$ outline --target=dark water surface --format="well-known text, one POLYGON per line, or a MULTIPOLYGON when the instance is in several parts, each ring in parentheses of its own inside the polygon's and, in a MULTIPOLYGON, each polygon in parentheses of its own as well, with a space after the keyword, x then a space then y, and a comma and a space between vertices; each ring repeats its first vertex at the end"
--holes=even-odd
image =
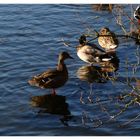
MULTIPOLYGON (((107 11, 95 11, 91 5, 47 5, 0 5, 0 83, 0 135, 31 135, 54 136, 78 136, 83 135, 87 136, 102 135, 140 135, 140 122, 139 117, 134 121, 123 127, 119 127, 120 125, 125 123, 139 115, 140 109, 138 104, 130 106, 127 110, 116 118, 116 120, 109 121, 112 115, 118 112, 117 106, 114 100, 118 95, 132 91, 128 86, 117 81, 114 85, 110 80, 104 83, 97 83, 93 84, 93 103, 89 103, 87 99, 90 90, 88 82, 81 81, 77 76, 76 73, 78 69, 86 64, 77 57, 75 48, 64 46, 61 40, 62 38, 66 41, 70 42, 72 46, 76 46, 78 43, 78 38, 82 33, 86 32, 88 27, 98 30, 105 25, 115 32, 119 34, 123 33, 121 29, 117 24, 111 13, 107 11), (74 57, 74 61, 68 60, 66 62, 69 72, 69 80, 65 85, 57 90, 58 95, 62 95, 66 97, 66 102, 69 106, 68 109, 72 116, 66 119, 61 115, 40 112, 39 109, 31 105, 31 99, 33 96, 50 94, 51 90, 42 89, 30 86, 27 81, 33 76, 42 72, 49 68, 53 68, 56 67, 58 55, 62 51, 67 51, 74 57), (84 99, 87 103, 85 104, 80 103, 81 92, 83 93, 84 99), (107 111, 101 110, 101 105, 106 107, 107 111), (100 99, 99 103, 94 101, 100 99)), ((128 42, 122 43, 117 50, 117 55, 120 60, 119 68, 118 72, 121 79, 125 79, 128 75, 133 76, 130 68, 130 73, 127 73, 124 65, 127 57, 129 62, 135 64, 137 63, 137 59, 135 55, 136 49, 135 42, 128 42)), ((130 5, 124 5, 125 10, 130 16, 130 5)), ((129 23, 126 21, 126 28, 129 29, 129 23)), ((139 70, 137 73, 136 72, 138 78, 140 75, 139 70)), ((94 43, 98 43, 96 39, 94 43)))

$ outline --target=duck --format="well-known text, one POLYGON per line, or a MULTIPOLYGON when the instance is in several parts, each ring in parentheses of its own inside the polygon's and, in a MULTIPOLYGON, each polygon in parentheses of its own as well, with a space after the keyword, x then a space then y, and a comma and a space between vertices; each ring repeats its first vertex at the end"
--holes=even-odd
POLYGON ((134 12, 134 17, 138 22, 140 25, 140 6, 137 6, 136 10, 134 12))
POLYGON ((58 64, 56 68, 57 69, 50 69, 40 74, 35 76, 27 82, 32 86, 34 86, 42 88, 51 89, 52 89, 52 95, 56 95, 56 93, 55 89, 60 87, 64 85, 67 82, 68 78, 68 71, 66 66, 64 62, 65 60, 69 58, 69 59, 73 59, 74 58, 70 56, 69 53, 64 51, 59 54, 58 60, 58 64))
POLYGON ((105 61, 109 61, 113 58, 107 54, 104 50, 99 48, 94 44, 92 42, 92 44, 87 42, 86 39, 86 34, 85 36, 84 34, 80 36, 79 41, 80 44, 77 47, 76 45, 77 52, 77 56, 83 61, 90 64, 91 66, 94 63, 99 63, 105 61))
POLYGON ((113 32, 111 32, 109 28, 105 27, 101 28, 101 29, 99 33, 98 42, 101 47, 105 49, 106 52, 112 51, 116 51, 115 50, 118 46, 118 40, 116 36, 113 32))

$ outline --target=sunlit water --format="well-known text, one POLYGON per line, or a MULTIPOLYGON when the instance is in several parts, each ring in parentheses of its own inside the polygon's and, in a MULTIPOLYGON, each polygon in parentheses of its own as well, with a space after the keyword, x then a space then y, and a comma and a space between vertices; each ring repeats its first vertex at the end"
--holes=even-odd
MULTIPOLYGON (((125 127, 119 127, 120 125, 127 122, 138 115, 140 109, 138 105, 130 106, 125 113, 123 113, 113 121, 109 121, 112 115, 118 112, 115 101, 116 97, 122 93, 127 92, 129 93, 131 90, 128 86, 119 82, 112 83, 110 80, 105 83, 93 83, 93 103, 89 103, 87 100, 90 88, 88 82, 81 81, 77 76, 76 73, 78 69, 86 64, 79 59, 76 54, 76 49, 71 47, 67 47, 63 45, 62 38, 73 46, 77 46, 79 37, 82 33, 86 32, 89 27, 98 31, 104 26, 108 27, 117 34, 123 34, 122 30, 117 24, 111 13, 107 11, 95 11, 91 5, 47 5, 0 5, 0 83, 0 135, 34 135, 51 136, 64 135, 68 136, 93 135, 139 135, 140 129, 139 118, 132 122, 125 127), (31 77, 44 71, 50 68, 55 68, 57 63, 58 54, 63 51, 68 51, 74 58, 74 60, 67 60, 66 62, 69 72, 69 79, 66 85, 56 90, 58 95, 62 95, 66 97, 66 101, 69 105, 69 110, 72 116, 68 121, 66 126, 60 119, 64 116, 47 113, 38 113, 39 109, 31 105, 31 97, 39 95, 50 94, 51 90, 32 87, 27 82, 31 77), (82 104, 80 101, 81 92, 83 93, 83 97, 86 104, 82 104), (102 111, 100 104, 106 107, 107 111, 102 111), (99 103, 94 101, 100 99, 99 103), (99 121, 100 119, 103 124, 99 121)), ((120 44, 117 50, 117 55, 120 60, 118 73, 120 78, 125 79, 128 75, 133 77, 132 73, 128 74, 125 68, 125 61, 128 57, 129 62, 134 64, 138 62, 135 56, 136 44, 132 41, 120 44)), ((124 5, 126 13, 130 15, 130 5, 124 5)), ((126 28, 129 29, 128 22, 126 24, 126 28)), ((136 72, 138 78, 139 76, 140 72, 136 72)), ((94 43, 98 43, 96 39, 94 43)))

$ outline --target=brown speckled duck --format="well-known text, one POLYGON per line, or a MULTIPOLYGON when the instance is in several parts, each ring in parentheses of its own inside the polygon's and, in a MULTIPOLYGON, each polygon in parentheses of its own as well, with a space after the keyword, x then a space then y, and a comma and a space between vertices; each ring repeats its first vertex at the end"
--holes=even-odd
POLYGON ((55 89, 60 87, 64 85, 67 82, 68 78, 68 71, 66 65, 64 64, 64 60, 69 58, 73 59, 67 52, 63 52, 59 54, 59 56, 57 68, 53 70, 49 70, 43 73, 33 77, 32 79, 28 81, 30 85, 39 87, 44 88, 53 89, 53 90, 52 94, 54 95, 56 94, 55 89))
POLYGON ((100 35, 98 39, 98 41, 99 45, 107 51, 111 51, 116 49, 118 46, 118 40, 115 34, 108 29, 110 28, 104 27, 100 30, 99 36, 100 35))

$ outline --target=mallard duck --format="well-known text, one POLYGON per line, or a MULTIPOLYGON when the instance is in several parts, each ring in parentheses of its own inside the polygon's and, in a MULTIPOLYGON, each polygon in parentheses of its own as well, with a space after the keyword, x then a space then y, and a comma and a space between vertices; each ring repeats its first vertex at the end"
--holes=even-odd
POLYGON ((108 54, 107 55, 105 51, 99 48, 94 44, 88 43, 86 41, 86 36, 84 35, 82 35, 79 40, 79 44, 80 43, 77 47, 76 45, 77 50, 77 54, 79 58, 85 62, 92 64, 94 63, 98 63, 104 61, 110 61, 112 59, 108 54))
POLYGON ((47 70, 49 71, 43 72, 43 73, 33 77, 32 79, 28 81, 30 85, 39 87, 44 88, 53 89, 53 90, 52 94, 54 95, 56 94, 55 89, 60 87, 64 85, 68 79, 68 71, 66 65, 64 64, 64 60, 68 58, 74 59, 66 52, 63 52, 59 54, 58 64, 56 69, 52 70, 47 70))
POLYGON ((134 17, 138 22, 140 25, 140 6, 137 6, 136 10, 134 12, 134 17))
POLYGON ((108 29, 110 28, 105 27, 101 29, 99 34, 98 41, 99 45, 107 51, 111 51, 117 48, 118 46, 118 40, 115 34, 108 29))

